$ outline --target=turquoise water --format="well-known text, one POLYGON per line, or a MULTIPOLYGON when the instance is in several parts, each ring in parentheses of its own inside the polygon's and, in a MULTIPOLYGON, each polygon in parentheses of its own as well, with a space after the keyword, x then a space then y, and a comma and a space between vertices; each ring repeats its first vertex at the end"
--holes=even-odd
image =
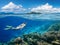
POLYGON ((49 26, 50 26, 55 23, 59 23, 60 21, 59 22, 60 17, 59 19, 59 14, 56 14, 56 17, 54 17, 55 13, 54 15, 50 14, 49 15, 47 14, 43 15, 43 14, 39 15, 29 15, 31 16, 27 15, 0 15, 0 42, 6 42, 13 38, 17 37, 18 36, 22 36, 24 34, 32 33, 33 32, 37 32, 42 34, 46 32, 48 30, 49 26), (21 24, 22 23, 24 23, 25 21, 26 25, 22 30, 18 29, 20 30, 11 30, 13 29, 7 30, 3 30, 5 29, 7 25, 11 25, 11 26, 15 27, 21 24), (46 15, 46 16, 45 17, 45 15, 46 15))

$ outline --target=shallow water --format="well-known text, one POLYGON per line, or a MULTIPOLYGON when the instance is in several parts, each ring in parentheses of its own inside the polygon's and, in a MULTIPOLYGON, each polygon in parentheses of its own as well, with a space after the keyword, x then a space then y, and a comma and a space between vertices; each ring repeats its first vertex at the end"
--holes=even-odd
POLYGON ((21 17, 32 20, 38 20, 42 19, 53 20, 60 20, 60 14, 58 13, 54 13, 56 14, 27 14, 15 15, 0 15, 0 19, 2 17, 10 16, 14 16, 21 17))
POLYGON ((51 14, 47 15, 49 14, 41 14, 39 15, 0 15, 0 42, 6 42, 13 38, 14 38, 18 36, 23 36, 21 35, 26 34, 34 32, 38 32, 42 34, 46 32, 48 30, 49 26, 50 26, 55 23, 59 23, 60 21, 60 14, 55 14, 57 15, 53 14, 55 15, 51 14), (11 26, 15 27, 21 24, 22 23, 24 23, 25 21, 26 25, 22 30, 18 29, 20 30, 11 30, 13 29, 8 30, 4 30, 4 27, 5 29, 7 25, 11 25, 11 26), (54 16, 55 16, 55 17, 54 18, 54 16))

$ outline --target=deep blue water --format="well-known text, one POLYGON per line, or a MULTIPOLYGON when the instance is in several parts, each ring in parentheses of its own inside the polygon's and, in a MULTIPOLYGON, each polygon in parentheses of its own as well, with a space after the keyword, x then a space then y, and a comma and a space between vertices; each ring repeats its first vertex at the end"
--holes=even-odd
POLYGON ((43 20, 45 19, 38 20, 34 20, 26 19, 21 17, 13 16, 5 16, 7 17, 0 18, 0 42, 6 42, 13 38, 18 36, 22 36, 24 34, 33 33, 31 32, 36 32, 43 33, 47 31, 50 25, 56 23, 60 22, 60 21, 56 20, 43 20), (4 28, 7 26, 5 25, 10 25, 14 27, 15 27, 21 24, 22 23, 24 23, 25 21, 26 25, 22 30, 10 30, 12 29, 8 30, 4 30, 4 28))

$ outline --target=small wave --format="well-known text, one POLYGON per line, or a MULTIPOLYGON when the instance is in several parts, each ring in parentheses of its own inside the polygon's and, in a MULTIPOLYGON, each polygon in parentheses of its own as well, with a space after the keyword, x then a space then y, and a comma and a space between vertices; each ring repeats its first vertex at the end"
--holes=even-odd
POLYGON ((32 14, 30 15, 0 15, 0 19, 1 18, 9 16, 15 16, 24 18, 32 20, 39 20, 43 19, 52 20, 60 20, 60 14, 32 14))

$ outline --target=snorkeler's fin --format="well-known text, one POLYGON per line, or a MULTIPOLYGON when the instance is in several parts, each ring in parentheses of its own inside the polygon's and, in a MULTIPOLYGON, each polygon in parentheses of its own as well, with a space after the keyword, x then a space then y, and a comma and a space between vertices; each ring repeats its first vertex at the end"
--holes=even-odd
POLYGON ((8 30, 12 28, 12 26, 7 25, 5 29, 3 30, 8 30))

